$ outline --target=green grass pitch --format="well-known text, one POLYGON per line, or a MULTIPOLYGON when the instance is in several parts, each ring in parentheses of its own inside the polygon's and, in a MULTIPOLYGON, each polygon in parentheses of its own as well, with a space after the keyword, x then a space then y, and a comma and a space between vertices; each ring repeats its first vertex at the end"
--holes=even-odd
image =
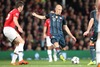
POLYGON ((89 60, 80 60, 80 63, 78 64, 72 64, 70 60, 68 60, 65 62, 64 62, 60 60, 56 62, 49 62, 46 60, 28 60, 29 64, 27 65, 22 65, 14 66, 10 64, 10 60, 0 60, 0 67, 96 67, 96 65, 87 66, 87 62, 88 64, 89 60))

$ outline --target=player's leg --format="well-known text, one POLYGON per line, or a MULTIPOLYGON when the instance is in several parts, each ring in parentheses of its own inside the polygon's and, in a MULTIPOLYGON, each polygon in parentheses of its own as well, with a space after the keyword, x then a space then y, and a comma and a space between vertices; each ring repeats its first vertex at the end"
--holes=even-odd
POLYGON ((97 40, 96 45, 96 57, 97 65, 100 66, 97 64, 100 64, 100 33, 99 31, 97 40))
POLYGON ((99 18, 98 29, 98 34, 96 44, 96 60, 98 67, 100 67, 100 20, 99 18))
POLYGON ((95 43, 97 39, 98 32, 93 32, 93 34, 91 38, 90 39, 89 45, 90 47, 90 51, 91 59, 92 59, 88 64, 88 65, 92 65, 96 64, 95 57, 95 43))
POLYGON ((95 51, 94 44, 91 40, 90 42, 90 51, 91 59, 92 59, 88 64, 88 65, 92 65, 96 64, 95 57, 95 51))
POLYGON ((49 60, 49 62, 52 62, 52 50, 51 46, 52 44, 49 36, 47 36, 46 39, 47 48, 47 52, 49 60))
MULTIPOLYGON (((66 47, 64 37, 62 34, 59 41, 60 47, 61 45, 62 50, 66 50, 66 47)), ((66 61, 63 55, 60 55, 60 59, 64 61, 66 61)))
POLYGON ((98 34, 96 44, 96 57, 97 67, 100 67, 100 16, 99 14, 99 18, 98 22, 99 20, 98 27, 98 34))
MULTIPOLYGON (((60 46, 59 49, 57 46, 56 48, 57 54, 61 60, 65 62, 66 60, 62 54, 60 46)), ((57 44, 57 43, 56 42, 56 44, 57 44)))
POLYGON ((12 59, 11 64, 13 65, 17 65, 16 60, 18 56, 18 51, 19 47, 18 49, 18 43, 17 43, 13 41, 12 44, 14 44, 15 47, 16 46, 14 50, 14 52, 12 56, 12 59), (15 45, 15 44, 16 44, 17 45, 15 45))
POLYGON ((64 61, 63 58, 61 50, 58 42, 56 42, 53 44, 56 51, 59 58, 64 61))
POLYGON ((92 61, 95 61, 95 51, 94 44, 91 40, 90 43, 90 52, 92 61))
MULTIPOLYGON (((24 41, 20 35, 19 36, 18 35, 14 41, 19 43, 18 46, 18 50, 19 62, 20 66, 22 64, 28 64, 28 62, 23 60, 23 52, 24 48, 23 50, 24 44, 25 42, 24 41)), ((17 32, 17 34, 18 34, 18 33, 17 32)))
POLYGON ((11 64, 13 65, 17 65, 16 62, 16 60, 18 56, 18 52, 17 49, 18 51, 18 46, 16 46, 14 52, 12 56, 12 59, 11 64))
POLYGON ((48 47, 47 51, 49 59, 49 62, 52 62, 53 61, 52 56, 52 51, 51 47, 48 46, 47 49, 48 47))
POLYGON ((49 59, 49 62, 52 62, 52 48, 54 52, 53 56, 55 62, 56 60, 57 62, 57 57, 56 53, 57 55, 56 50, 51 46, 54 44, 52 44, 49 36, 47 36, 46 39, 46 41, 48 49, 47 51, 49 59))
POLYGON ((65 60, 62 54, 59 43, 60 37, 56 36, 55 35, 52 39, 51 37, 51 42, 52 42, 54 47, 56 50, 57 54, 60 58, 62 61, 66 61, 65 60))
POLYGON ((92 65, 96 64, 95 57, 95 53, 94 42, 90 40, 90 44, 89 42, 90 48, 90 53, 92 61, 89 62, 88 65, 92 65))
POLYGON ((5 27, 3 31, 5 36, 11 41, 9 42, 13 42, 16 46, 15 51, 14 49, 14 53, 12 59, 11 64, 14 64, 17 58, 17 54, 19 57, 19 61, 23 60, 23 51, 24 41, 21 37, 16 31, 16 30, 10 27, 5 27))
MULTIPOLYGON (((13 28, 9 27, 4 27, 3 32, 6 37, 7 37, 10 42, 14 43, 14 39, 16 39, 17 35, 16 36, 16 32, 13 28)), ((14 52, 12 56, 12 59, 11 64, 16 65, 16 60, 18 56, 18 46, 16 46, 14 52)))
POLYGON ((57 53, 55 48, 53 49, 54 53, 53 55, 54 61, 57 61, 57 53))

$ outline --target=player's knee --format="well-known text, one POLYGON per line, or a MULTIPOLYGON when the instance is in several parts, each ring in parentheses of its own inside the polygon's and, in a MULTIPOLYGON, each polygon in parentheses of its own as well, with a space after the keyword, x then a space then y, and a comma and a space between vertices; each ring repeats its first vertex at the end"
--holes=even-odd
POLYGON ((47 46, 48 50, 52 50, 52 46, 48 46, 48 48, 47 46))
POLYGON ((26 42, 22 39, 20 39, 19 42, 20 43, 24 44, 26 42))
POLYGON ((55 42, 54 45, 55 47, 59 47, 59 46, 58 42, 55 42))
POLYGON ((23 45, 25 42, 22 38, 18 37, 15 39, 15 42, 18 44, 22 43, 23 45))
POLYGON ((92 41, 90 41, 89 45, 92 46, 94 46, 94 42, 92 41))
POLYGON ((19 42, 17 41, 13 41, 12 44, 19 45, 19 42))
POLYGON ((64 51, 68 49, 66 48, 65 46, 63 49, 64 51))
POLYGON ((94 46, 94 43, 91 43, 90 46, 94 46))
POLYGON ((26 42, 22 39, 21 43, 25 44, 24 43, 26 42))

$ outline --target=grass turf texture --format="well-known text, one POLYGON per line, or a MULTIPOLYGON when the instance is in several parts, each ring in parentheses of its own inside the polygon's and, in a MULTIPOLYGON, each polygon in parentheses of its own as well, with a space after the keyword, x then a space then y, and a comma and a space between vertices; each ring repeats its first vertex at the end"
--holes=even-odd
POLYGON ((0 60, 0 67, 96 67, 96 65, 92 65, 88 66, 87 65, 89 62, 89 60, 80 60, 80 63, 78 64, 72 64, 70 60, 68 60, 65 62, 58 60, 60 61, 55 62, 51 62, 51 63, 46 60, 35 60, 27 61, 30 63, 27 65, 22 65, 14 66, 10 64, 10 60, 0 60))

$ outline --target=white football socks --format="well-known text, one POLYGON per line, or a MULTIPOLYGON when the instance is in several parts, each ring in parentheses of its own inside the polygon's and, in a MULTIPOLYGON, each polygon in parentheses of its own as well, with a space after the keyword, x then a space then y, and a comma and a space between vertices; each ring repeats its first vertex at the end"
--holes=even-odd
POLYGON ((96 58, 97 64, 100 63, 100 40, 97 40, 96 45, 96 58))
POLYGON ((19 54, 19 61, 22 61, 23 59, 23 52, 19 52, 18 56, 19 54))
POLYGON ((18 49, 19 49, 17 45, 12 56, 12 60, 11 63, 15 63, 18 56, 18 49))
POLYGON ((24 44, 22 43, 20 43, 19 46, 19 51, 23 51, 24 44))
POLYGON ((55 49, 53 49, 54 53, 53 55, 54 61, 57 61, 57 53, 55 49))
POLYGON ((18 53, 19 57, 19 61, 23 60, 23 48, 24 44, 20 43, 19 46, 19 52, 18 53))
POLYGON ((47 50, 48 55, 49 59, 49 62, 52 62, 52 51, 51 50, 47 50))
POLYGON ((18 55, 14 53, 12 56, 12 60, 11 63, 15 63, 18 56, 18 55))

